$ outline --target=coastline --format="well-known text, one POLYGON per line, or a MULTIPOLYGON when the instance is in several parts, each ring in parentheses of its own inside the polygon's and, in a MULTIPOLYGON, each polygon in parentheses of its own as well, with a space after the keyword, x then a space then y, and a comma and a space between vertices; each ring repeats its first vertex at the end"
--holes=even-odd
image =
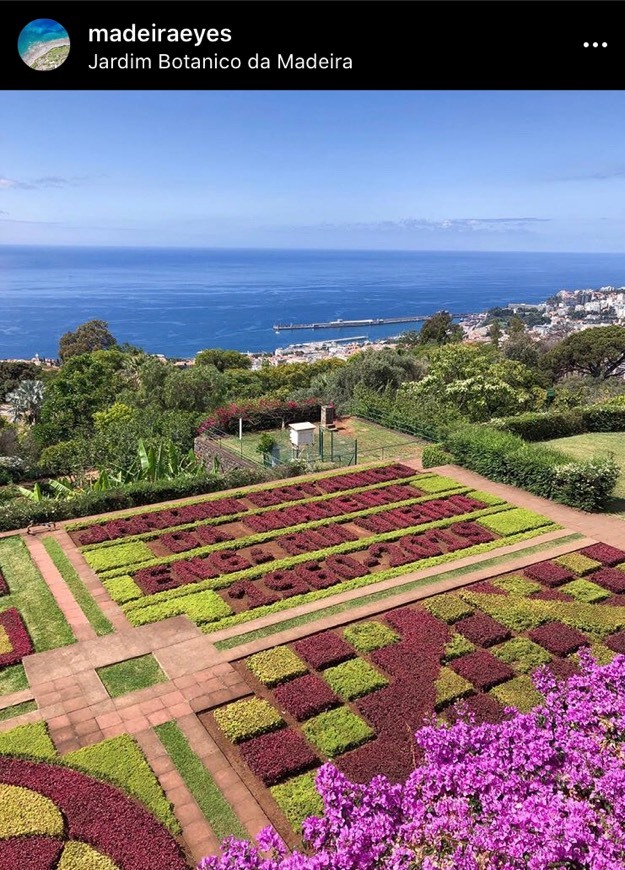
POLYGON ((22 58, 27 65, 30 66, 36 61, 53 49, 63 46, 70 46, 70 42, 69 38, 60 38, 62 39, 53 40, 43 43, 38 43, 31 47, 22 58))

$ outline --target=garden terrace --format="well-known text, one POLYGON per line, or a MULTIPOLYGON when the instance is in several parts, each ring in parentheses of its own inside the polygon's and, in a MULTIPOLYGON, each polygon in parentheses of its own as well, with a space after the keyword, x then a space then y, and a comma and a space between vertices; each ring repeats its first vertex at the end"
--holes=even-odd
MULTIPOLYGON (((284 487, 252 492, 248 498, 281 499, 287 489, 307 498, 281 507, 262 505, 208 527, 204 521, 151 537, 83 546, 84 558, 98 573, 109 594, 120 604, 132 624, 139 625, 184 613, 209 632, 271 612, 276 612, 405 573, 515 543, 520 540, 553 531, 556 527, 548 518, 460 485, 452 479, 433 474, 415 474, 404 466, 388 465, 350 474, 327 476, 284 487), (307 493, 315 486, 341 492, 310 500, 307 493), (346 480, 355 485, 353 490, 343 490, 346 480)), ((246 500, 243 493, 238 500, 239 507, 246 500)))
POLYGON ((432 598, 258 653, 235 663, 257 699, 241 704, 264 703, 263 717, 271 724, 271 734, 259 735, 256 717, 245 727, 234 703, 200 716, 207 729, 266 806, 273 807, 270 816, 287 839, 306 813, 314 813, 317 799, 310 787, 316 767, 331 759, 352 779, 364 783, 380 772, 397 782, 404 779, 413 765, 412 732, 436 714, 454 722, 463 704, 481 721, 502 721, 509 705, 526 712, 542 700, 530 679, 536 668, 547 665, 558 679, 577 672, 577 650, 586 645, 602 663, 625 648, 625 602, 610 595, 604 572, 616 572, 625 578, 625 552, 599 545, 531 565, 523 571, 493 576, 491 580, 432 598), (551 600, 552 579, 562 569, 569 574, 556 600, 551 600), (604 591, 592 604, 580 592, 580 582, 604 591))

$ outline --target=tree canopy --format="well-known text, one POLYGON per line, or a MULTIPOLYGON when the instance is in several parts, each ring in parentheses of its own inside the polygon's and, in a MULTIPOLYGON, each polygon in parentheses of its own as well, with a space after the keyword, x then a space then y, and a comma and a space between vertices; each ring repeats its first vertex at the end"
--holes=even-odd
POLYGON ((200 366, 213 365, 220 373, 227 369, 251 369, 251 358, 245 354, 235 350, 226 350, 218 348, 201 350, 195 357, 195 364, 200 366))
POLYGON ((463 337, 463 332, 462 327, 458 324, 454 324, 453 319, 450 313, 446 311, 439 311, 424 322, 419 334, 419 344, 430 344, 443 345, 461 341, 463 337))
POLYGON ((544 365, 553 373, 554 377, 559 378, 566 374, 574 372, 585 374, 597 379, 605 379, 625 374, 625 327, 617 326, 606 326, 604 327, 590 328, 570 335, 553 348, 544 358, 544 365))
POLYGON ((62 336, 59 343, 59 356, 63 362, 75 356, 99 350, 106 350, 113 347, 117 344, 116 340, 110 332, 106 321, 93 319, 77 327, 75 331, 69 331, 62 336))

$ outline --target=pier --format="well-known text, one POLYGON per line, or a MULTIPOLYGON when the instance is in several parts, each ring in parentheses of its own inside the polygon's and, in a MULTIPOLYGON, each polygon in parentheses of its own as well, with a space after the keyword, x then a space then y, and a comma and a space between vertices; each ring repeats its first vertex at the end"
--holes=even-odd
MULTIPOLYGON (((390 324, 421 322, 425 321, 433 315, 429 314, 427 315, 403 316, 399 317, 377 318, 350 320, 339 319, 327 322, 319 322, 304 324, 276 324, 272 327, 275 331, 313 329, 342 328, 369 327, 390 324)), ((452 318, 456 319, 468 316, 468 314, 451 314, 452 318)))

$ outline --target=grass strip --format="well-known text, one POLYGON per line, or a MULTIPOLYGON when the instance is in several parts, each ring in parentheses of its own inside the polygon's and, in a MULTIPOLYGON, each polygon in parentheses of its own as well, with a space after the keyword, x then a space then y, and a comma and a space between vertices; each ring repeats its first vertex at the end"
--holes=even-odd
POLYGON ((165 682, 167 678, 152 654, 144 655, 96 669, 98 674, 110 697, 115 698, 133 691, 149 687, 159 683, 165 682))
POLYGON ((18 664, 0 669, 0 695, 12 694, 16 692, 21 691, 29 687, 29 685, 24 668, 22 664, 18 664))
POLYGON ((114 629, 112 624, 104 615, 89 592, 57 540, 51 536, 47 536, 42 539, 45 549, 69 588, 78 604, 99 637, 111 633, 114 629))
POLYGON ((250 839, 250 835, 245 829, 197 755, 190 747, 183 733, 174 721, 170 721, 154 727, 155 732, 165 748, 188 789, 196 801, 216 836, 219 840, 232 835, 238 839, 250 839))
MULTIPOLYGON (((90 520, 82 520, 70 523, 66 527, 66 531, 78 531, 96 525, 104 524, 113 519, 121 519, 145 513, 150 513, 177 507, 215 501, 226 497, 230 498, 245 497, 247 494, 275 489, 279 482, 274 480, 267 483, 262 483, 232 490, 221 490, 188 499, 180 499, 168 502, 163 502, 153 505, 140 506, 121 512, 116 512, 114 517, 105 516, 90 520)), ((323 472, 316 472, 300 476, 292 480, 290 485, 319 480, 338 475, 341 473, 340 469, 334 468, 323 472)), ((376 468, 385 467, 396 463, 387 460, 369 463, 359 467, 355 473, 359 473, 376 468)), ((426 477, 434 476, 434 472, 427 471, 423 472, 415 472, 415 476, 426 477)), ((284 483, 285 487, 290 484, 284 483)))
POLYGON ((0 597, 0 611, 13 607, 19 610, 25 622, 37 653, 74 643, 75 639, 69 626, 53 595, 33 561, 27 548, 21 537, 17 535, 0 539, 0 564, 11 594, 0 597))
POLYGON ((30 700, 0 710, 0 721, 4 721, 17 716, 33 711, 37 709, 37 705, 34 700, 30 700))
POLYGON ((555 544, 568 543, 582 538, 582 534, 576 533, 557 540, 535 545, 516 552, 495 557, 479 563, 455 569, 434 576, 413 581, 338 604, 285 620, 263 628, 253 630, 215 642, 215 647, 221 651, 227 650, 297 627, 362 606, 396 596, 431 583, 460 577, 475 570, 499 566, 517 558, 551 549, 555 544))
MULTIPOLYGON (((257 533, 213 544, 200 546, 186 551, 165 556, 147 558, 139 562, 128 563, 122 561, 118 566, 99 571, 89 558, 93 550, 83 551, 85 559, 103 580, 111 579, 122 574, 132 573, 137 569, 172 563, 197 556, 204 556, 223 549, 236 550, 278 539, 284 535, 326 527, 345 521, 351 521, 363 517, 380 514, 396 509, 461 494, 471 494, 467 488, 456 488, 443 493, 431 494, 342 514, 337 516, 308 521, 285 527, 257 533)), ((113 542, 122 549, 127 543, 126 538, 113 542)), ((502 500, 493 505, 499 507, 506 503, 502 500)), ((195 523, 192 528, 196 528, 207 523, 195 523)), ((256 515, 269 509, 263 509, 252 513, 256 515)), ((249 516, 251 512, 247 512, 245 516, 249 516)), ((513 505, 508 505, 509 510, 513 505)))

